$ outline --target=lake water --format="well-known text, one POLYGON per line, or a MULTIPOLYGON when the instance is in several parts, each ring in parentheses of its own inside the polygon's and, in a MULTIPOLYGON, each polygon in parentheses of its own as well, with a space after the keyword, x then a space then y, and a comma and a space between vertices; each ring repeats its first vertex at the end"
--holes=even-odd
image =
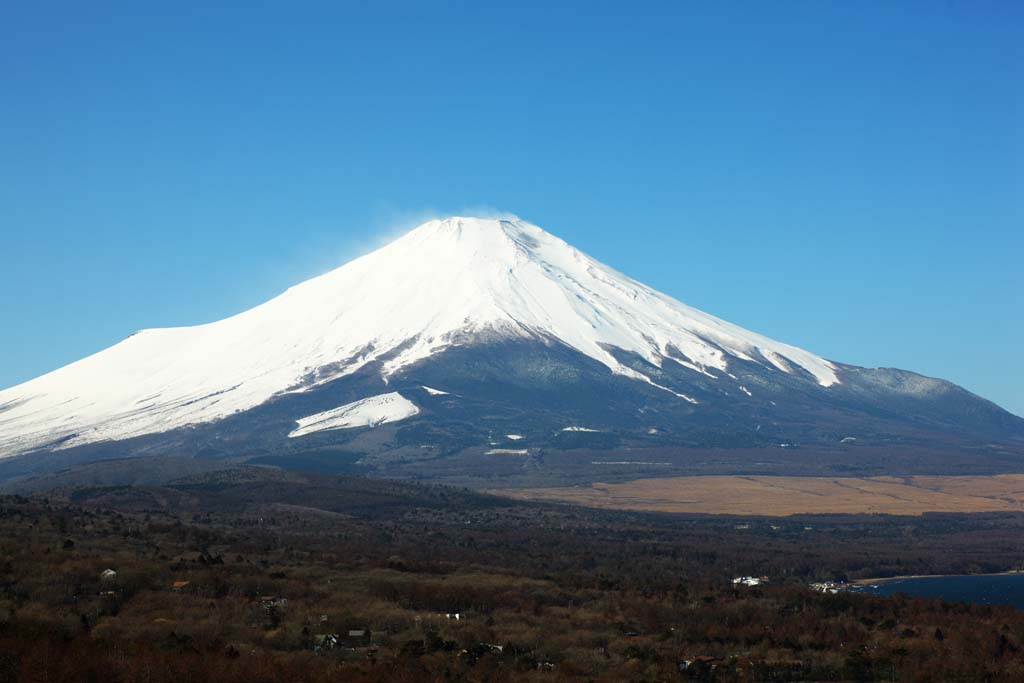
POLYGON ((948 600, 990 605, 1011 605, 1019 609, 1024 609, 1024 574, 1010 574, 1006 575, 961 575, 901 579, 883 582, 870 586, 861 587, 856 591, 878 595, 887 595, 902 593, 917 597, 938 597, 948 600))

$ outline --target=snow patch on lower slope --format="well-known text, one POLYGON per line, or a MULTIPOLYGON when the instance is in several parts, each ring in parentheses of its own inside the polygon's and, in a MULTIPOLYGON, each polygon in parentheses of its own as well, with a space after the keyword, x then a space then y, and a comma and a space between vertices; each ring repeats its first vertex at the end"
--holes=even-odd
POLYGON ((288 434, 289 439, 321 431, 337 429, 346 429, 362 427, 375 427, 381 424, 402 420, 420 413, 417 406, 396 392, 366 398, 326 411, 298 419, 298 428, 288 434))

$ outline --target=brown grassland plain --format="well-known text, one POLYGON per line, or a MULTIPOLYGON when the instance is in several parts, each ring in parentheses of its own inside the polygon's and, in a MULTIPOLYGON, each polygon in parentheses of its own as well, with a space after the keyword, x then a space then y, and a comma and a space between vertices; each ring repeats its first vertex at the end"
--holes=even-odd
POLYGON ((1024 510, 1024 473, 989 476, 955 476, 857 477, 735 476, 695 476, 639 479, 620 483, 595 483, 588 486, 491 490, 496 494, 534 501, 560 501, 597 508, 692 513, 782 516, 796 514, 830 513, 916 515, 931 512, 991 512, 1024 510))

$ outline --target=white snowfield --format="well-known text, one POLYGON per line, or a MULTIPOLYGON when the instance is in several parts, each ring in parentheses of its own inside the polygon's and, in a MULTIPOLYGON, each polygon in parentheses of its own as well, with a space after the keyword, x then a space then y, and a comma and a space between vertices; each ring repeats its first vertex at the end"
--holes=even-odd
POLYGON ((634 352, 656 365, 675 362, 700 372, 727 371, 731 355, 791 374, 801 367, 826 387, 838 382, 833 364, 809 352, 758 335, 687 306, 605 266, 538 227, 522 221, 457 217, 427 222, 387 246, 294 287, 262 305, 221 321, 200 326, 144 330, 105 350, 33 380, 0 392, 0 458, 61 442, 60 447, 127 438, 216 420, 256 406, 281 393, 301 391, 349 374, 383 356, 382 375, 387 376, 443 350, 477 340, 511 337, 563 343, 606 365, 612 372, 651 384, 694 404, 695 400, 660 386, 644 375, 620 364, 607 349, 613 347, 634 352))
POLYGON ((417 406, 397 392, 392 392, 366 398, 326 411, 305 417, 297 420, 298 428, 287 435, 292 438, 327 430, 366 427, 375 427, 381 424, 402 420, 420 413, 417 406))

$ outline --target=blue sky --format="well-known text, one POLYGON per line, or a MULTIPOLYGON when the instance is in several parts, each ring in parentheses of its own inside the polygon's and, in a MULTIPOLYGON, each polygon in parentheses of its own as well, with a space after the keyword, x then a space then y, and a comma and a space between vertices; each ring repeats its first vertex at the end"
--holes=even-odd
POLYGON ((430 215, 502 210, 537 223, 605 262, 681 300, 738 324, 847 363, 899 367, 948 378, 1024 416, 1024 113, 1022 109, 1024 4, 1010 2, 802 3, 213 3, 16 2, 0 3, 0 327, 0 387, 15 384, 110 345, 139 328, 201 323, 236 313, 337 265, 430 215))

